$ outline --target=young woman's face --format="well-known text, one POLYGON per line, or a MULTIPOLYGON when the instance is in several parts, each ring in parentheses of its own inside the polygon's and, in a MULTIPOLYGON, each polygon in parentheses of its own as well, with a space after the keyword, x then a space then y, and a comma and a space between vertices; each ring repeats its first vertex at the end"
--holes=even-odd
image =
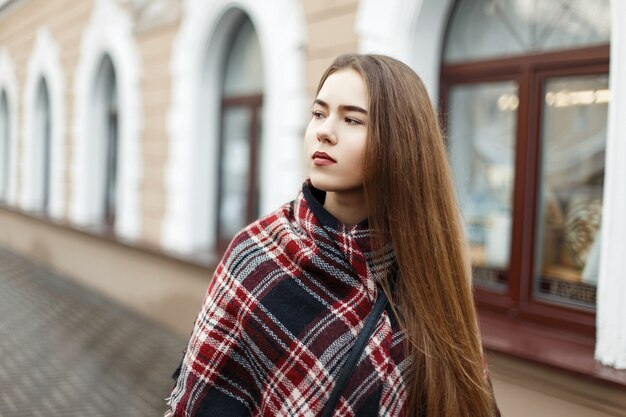
POLYGON ((368 100, 365 83, 359 73, 351 69, 343 69, 334 73, 327 78, 315 99, 312 110, 312 118, 305 132, 305 154, 311 182, 314 187, 327 192, 337 192, 356 191, 363 188, 363 159, 366 141, 368 100))

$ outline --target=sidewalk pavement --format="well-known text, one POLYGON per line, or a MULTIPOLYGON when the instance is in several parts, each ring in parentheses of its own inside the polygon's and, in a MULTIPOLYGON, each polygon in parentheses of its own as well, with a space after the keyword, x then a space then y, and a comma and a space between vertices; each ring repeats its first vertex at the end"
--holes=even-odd
POLYGON ((165 400, 174 384, 170 376, 178 364, 186 341, 178 335, 109 300, 49 271, 21 256, 0 248, 0 417, 106 417, 110 416, 145 417, 162 416, 165 410, 165 400))

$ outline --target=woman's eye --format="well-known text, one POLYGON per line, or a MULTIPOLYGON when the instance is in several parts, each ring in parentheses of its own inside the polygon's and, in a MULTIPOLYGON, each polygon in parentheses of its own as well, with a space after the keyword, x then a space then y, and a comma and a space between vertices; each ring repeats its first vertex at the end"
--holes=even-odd
POLYGON ((360 120, 351 118, 346 118, 345 121, 347 124, 352 125, 358 125, 363 124, 360 120))
POLYGON ((318 119, 322 118, 324 116, 322 112, 313 110, 312 113, 313 118, 318 119))

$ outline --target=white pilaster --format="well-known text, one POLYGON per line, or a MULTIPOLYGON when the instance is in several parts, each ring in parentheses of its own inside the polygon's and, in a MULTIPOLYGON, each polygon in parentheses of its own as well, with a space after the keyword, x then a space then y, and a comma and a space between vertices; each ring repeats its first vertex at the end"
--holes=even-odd
POLYGON ((626 368, 626 240, 626 162, 626 81, 623 76, 626 72, 626 28, 623 24, 626 20, 626 2, 619 0, 612 0, 611 5, 611 56, 609 78, 609 86, 612 96, 609 106, 603 210, 600 268, 597 296, 597 326, 596 359, 604 364, 620 368, 626 368))
POLYGON ((8 104, 10 132, 9 133, 9 153, 8 162, 9 160, 7 190, 4 191, 7 198, 7 202, 12 205, 16 205, 18 201, 16 191, 17 165, 17 155, 18 133, 19 129, 18 124, 18 119, 19 108, 18 104, 19 88, 17 81, 15 66, 7 49, 5 48, 0 48, 0 91, 5 91, 8 104))

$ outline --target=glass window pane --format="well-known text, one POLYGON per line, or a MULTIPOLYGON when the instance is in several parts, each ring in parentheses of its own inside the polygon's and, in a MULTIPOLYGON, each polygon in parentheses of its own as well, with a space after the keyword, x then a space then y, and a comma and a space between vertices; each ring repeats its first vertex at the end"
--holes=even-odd
POLYGON ((595 306, 596 285, 598 277, 600 246, 600 227, 604 174, 608 102, 610 98, 607 75, 550 78, 544 84, 542 132, 543 159, 541 169, 541 192, 537 259, 538 278, 535 283, 535 294, 541 298, 588 307, 595 306))
POLYGON ((262 90, 263 85, 262 58, 260 44, 255 30, 250 20, 246 18, 238 30, 234 37, 232 48, 229 53, 225 72, 224 93, 224 97, 228 97, 257 94, 262 90))
POLYGON ((451 87, 448 124, 450 156, 463 216, 466 224, 474 270, 474 279, 476 284, 499 290, 506 289, 506 272, 509 267, 512 218, 512 196, 513 190, 517 110, 519 103, 516 83, 508 81, 456 86, 451 87))
POLYGON ((106 154, 104 169, 104 215, 103 219, 106 226, 113 229, 115 224, 117 200, 116 196, 117 192, 117 171, 118 165, 117 161, 119 132, 119 119, 117 97, 117 87, 115 69, 110 58, 107 56, 103 61, 101 70, 105 88, 101 90, 102 112, 104 136, 104 147, 106 154))
POLYGON ((10 135, 10 122, 7 96, 5 91, 1 91, 0 96, 0 199, 5 200, 8 193, 9 171, 10 135))
POLYGON ((249 108, 241 107, 230 107, 224 109, 223 122, 221 187, 219 214, 221 239, 228 240, 247 224, 248 187, 250 164, 250 142, 249 133, 251 118, 251 112, 249 108))
POLYGON ((35 145, 33 150, 34 154, 35 167, 42 167, 37 176, 33 179, 35 183, 35 189, 39 199, 39 208, 44 211, 47 211, 50 202, 51 160, 51 126, 50 103, 47 83, 42 78, 38 86, 35 111, 35 145))
POLYGON ((552 50, 569 49, 608 43, 610 38, 610 17, 609 0, 600 0, 594 1, 578 0, 463 0, 458 5, 452 17, 444 55, 444 62, 451 63, 533 53, 552 50))

